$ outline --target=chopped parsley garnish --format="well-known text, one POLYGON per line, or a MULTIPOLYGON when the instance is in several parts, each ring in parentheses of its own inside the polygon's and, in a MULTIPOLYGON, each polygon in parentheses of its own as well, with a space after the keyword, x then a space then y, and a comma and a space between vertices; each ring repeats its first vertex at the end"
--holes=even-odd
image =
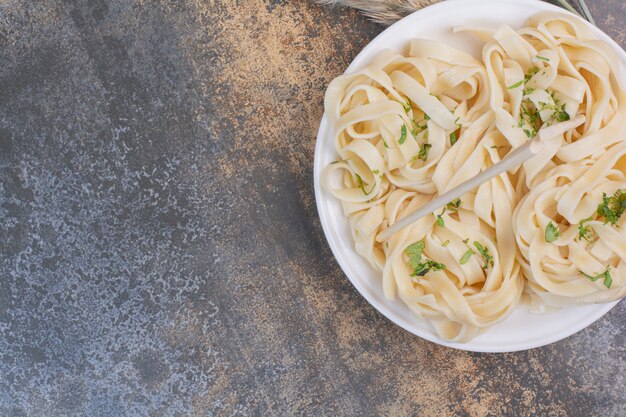
POLYGON ((426 262, 418 265, 418 268, 414 269, 411 276, 423 276, 432 270, 435 271, 447 269, 445 265, 431 260, 427 260, 426 262))
POLYGON ((371 191, 366 191, 364 183, 360 175, 355 173, 359 186, 359 187, 365 195, 369 195, 373 190, 375 186, 375 184, 373 184, 371 189, 369 190, 371 191))
POLYGON ((341 161, 336 160, 330 163, 332 164, 336 164, 340 162, 341 161))
POLYGON ((561 104, 559 100, 553 96, 554 105, 548 105, 547 103, 541 102, 537 103, 541 106, 541 111, 548 109, 552 110, 552 114, 551 117, 559 122, 562 122, 570 120, 570 116, 565 109, 566 103, 561 104))
POLYGON ((463 265, 467 263, 472 255, 475 253, 472 249, 468 249, 464 254, 459 261, 460 264, 463 265))
POLYGON ((412 107, 410 99, 407 98, 407 103, 399 101, 400 103, 403 107, 405 112, 408 113, 412 110, 412 107))
POLYGON ((445 212, 446 211, 446 207, 445 206, 441 213, 437 215, 437 225, 442 228, 445 227, 445 223, 443 218, 442 216, 445 212))
POLYGON ((475 254, 475 251, 468 245, 469 239, 469 238, 463 240, 463 242, 467 247, 468 249, 464 254, 459 261, 460 264, 463 265, 468 262, 471 256, 475 254))
POLYGON ((526 83, 536 74, 539 72, 539 68, 535 66, 531 68, 530 68, 528 72, 525 76, 523 80, 521 80, 510 86, 506 88, 508 89, 512 89, 517 88, 526 83))
POLYGON ((388 149, 389 149, 389 147, 387 143, 384 138, 384 137, 381 136, 381 138, 383 142, 384 147, 388 149))
POLYGON ((605 287, 610 289, 610 288, 612 284, 612 277, 610 273, 610 266, 606 266, 608 267, 602 272, 596 275, 592 276, 580 271, 582 275, 583 275, 587 278, 593 282, 597 281, 597 280, 602 278, 603 279, 603 283, 605 287))
POLYGON ((417 121, 414 118, 412 121, 412 133, 414 137, 418 137, 416 136, 422 131, 426 130, 427 128, 426 122, 422 125, 417 121))
POLYGON ((372 170, 372 173, 375 175, 380 175, 380 171, 376 169, 377 170, 372 170))
POLYGON ((551 221, 547 226, 545 230, 545 241, 549 243, 556 241, 559 238, 560 234, 558 227, 551 221))
POLYGON ((404 250, 409 259, 409 266, 413 269, 417 268, 421 260, 422 254, 425 247, 425 243, 423 241, 419 241, 409 246, 404 250))
POLYGON ((493 258, 489 253, 488 249, 479 242, 475 241, 473 243, 476 248, 483 258, 485 263, 482 269, 486 269, 493 265, 493 258))
POLYGON ((562 122, 570 120, 570 116, 565 109, 566 105, 565 103, 561 104, 559 99, 556 97, 555 92, 551 92, 551 96, 554 102, 554 106, 544 102, 539 102, 540 110, 543 111, 547 109, 552 111, 551 118, 559 122, 562 122))
POLYGON ((598 216, 604 217, 604 224, 610 223, 612 225, 616 225, 618 221, 626 210, 626 192, 623 190, 617 190, 614 195, 610 197, 603 193, 602 202, 598 205, 597 212, 598 216))
POLYGON ((429 151, 432 146, 431 144, 426 143, 424 144, 423 144, 419 152, 418 157, 418 158, 424 160, 422 161, 427 161, 429 151))
POLYGON ((506 88, 509 89, 514 89, 520 87, 523 83, 524 85, 524 80, 521 80, 517 82, 506 88))
POLYGON ((593 237, 593 234, 589 227, 584 225, 587 222, 593 220, 592 216, 587 218, 582 220, 581 220, 578 225, 579 234, 578 235, 578 239, 584 239, 588 241, 593 237))
POLYGON ((407 133, 407 129, 406 124, 403 124, 401 128, 401 135, 399 141, 397 142, 401 145, 406 141, 407 133))
POLYGON ((434 271, 446 269, 446 266, 440 263, 435 262, 431 260, 426 260, 425 262, 421 262, 423 251, 425 247, 425 243, 422 241, 418 241, 405 249, 405 253, 409 259, 409 265, 412 271, 411 276, 425 276, 429 271, 434 270, 434 271))
POLYGON ((616 221, 615 216, 610 206, 611 201, 610 197, 608 197, 606 193, 603 193, 602 199, 602 203, 599 204, 597 208, 597 214, 605 219, 604 222, 607 223, 615 224, 616 221))
POLYGON ((535 90, 536 89, 528 87, 530 88, 525 88, 523 91, 523 95, 525 96, 530 94, 535 91, 535 90))
POLYGON ((456 143, 458 139, 455 131, 450 134, 450 141, 452 147, 455 143, 456 143))
POLYGON ((531 68, 530 68, 524 79, 524 83, 527 83, 533 76, 539 72, 539 68, 535 66, 531 68))
POLYGON ((447 240, 446 241, 442 243, 442 245, 443 247, 447 247, 450 242, 451 241, 447 240))
POLYGON ((539 113, 530 100, 526 99, 522 101, 521 110, 521 117, 518 125, 524 132, 529 138, 536 136, 539 125, 537 124, 538 120, 540 123, 540 115, 539 113))
POLYGON ((536 58, 543 61, 549 62, 550 60, 549 58, 538 55, 537 54, 536 58))
MULTIPOLYGON (((550 116, 551 120, 547 121, 547 125, 551 125, 553 121, 562 122, 570 120, 570 116, 565 109, 566 104, 561 102, 556 96, 556 93, 553 91, 549 93, 553 100, 554 104, 550 104, 545 102, 538 102, 537 104, 539 108, 536 107, 531 100, 527 99, 522 100, 520 111, 521 115, 518 127, 522 129, 527 136, 527 137, 531 138, 537 135, 539 129, 543 124, 540 114, 540 111, 550 110, 552 113, 550 116)), ((524 95, 532 93, 533 89, 529 88, 529 89, 524 90, 524 95)))
POLYGON ((563 104, 560 109, 561 110, 555 110, 555 112, 553 116, 557 121, 562 122, 571 120, 569 115, 565 110, 565 104, 563 104))
POLYGON ((424 120, 429 121, 427 120, 431 120, 431 117, 427 114, 425 112, 424 116, 424 120))
POLYGON ((570 116, 565 109, 566 105, 565 103, 561 104, 559 99, 556 96, 556 92, 551 90, 550 95, 554 102, 554 106, 549 107, 552 109, 553 113, 551 117, 556 120, 560 122, 566 121, 570 120, 570 116))
POLYGON ((447 204, 446 207, 449 211, 453 212, 457 212, 460 207, 461 207, 462 203, 461 199, 460 198, 456 198, 456 199, 447 204))
POLYGON ((459 123, 460 117, 460 116, 456 118, 454 122, 457 126, 462 127, 462 123, 463 122, 459 123))

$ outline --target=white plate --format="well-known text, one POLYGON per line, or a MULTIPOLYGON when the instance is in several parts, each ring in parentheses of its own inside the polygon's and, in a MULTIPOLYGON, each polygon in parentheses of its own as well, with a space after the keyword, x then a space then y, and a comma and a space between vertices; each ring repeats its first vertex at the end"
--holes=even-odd
MULTIPOLYGON (((503 321, 491 327, 487 332, 464 344, 446 342, 438 337, 429 323, 417 317, 400 301, 389 301, 383 296, 381 284, 381 273, 372 269, 367 262, 356 253, 347 218, 343 215, 339 201, 320 187, 320 176, 322 169, 336 158, 330 125, 325 114, 318 132, 314 165, 314 180, 316 201, 322 226, 331 249, 340 266, 352 283, 368 302, 390 320, 417 336, 442 345, 464 350, 482 352, 508 352, 529 349, 549 344, 569 336, 587 327, 608 312, 618 302, 563 309, 557 312, 542 314, 534 314, 518 309, 503 321)), ((351 73, 367 65, 372 58, 383 49, 391 48, 404 53, 411 38, 424 38, 442 41, 480 57, 481 43, 472 39, 468 34, 453 34, 450 29, 456 25, 493 26, 504 23, 514 28, 520 28, 528 18, 537 12, 546 11, 569 13, 560 8, 538 0, 447 0, 417 11, 391 26, 370 42, 348 67, 346 73, 351 73)), ((626 53, 612 40, 597 28, 589 25, 599 37, 612 46, 626 66, 626 53)))

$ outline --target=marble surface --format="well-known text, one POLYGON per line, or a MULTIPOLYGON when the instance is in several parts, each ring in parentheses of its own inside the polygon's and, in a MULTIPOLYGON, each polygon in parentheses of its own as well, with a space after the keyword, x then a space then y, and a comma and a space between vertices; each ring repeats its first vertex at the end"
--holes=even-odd
MULTIPOLYGON (((5 0, 0 5, 0 380, 0 416, 239 416, 294 415, 614 416, 626 414, 625 303, 576 336, 543 348, 512 354, 475 354, 446 349, 413 336, 384 319, 355 291, 333 259, 319 225, 312 190, 312 157, 325 87, 381 29, 353 11, 316 6, 307 1, 122 0, 42 1, 5 0)), ((621 0, 587 0, 600 26, 625 46, 626 4, 621 0)))

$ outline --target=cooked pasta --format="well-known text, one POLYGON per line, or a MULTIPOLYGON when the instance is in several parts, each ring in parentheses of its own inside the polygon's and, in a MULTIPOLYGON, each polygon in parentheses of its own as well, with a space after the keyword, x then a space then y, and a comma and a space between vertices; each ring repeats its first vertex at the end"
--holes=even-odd
POLYGON ((597 40, 591 31, 576 18, 546 12, 532 17, 523 29, 455 27, 455 32, 475 35, 485 42, 481 60, 437 41, 413 39, 406 56, 390 50, 380 53, 367 68, 331 81, 325 97, 325 111, 333 127, 333 138, 339 159, 326 167, 321 178, 324 188, 341 201, 344 214, 348 216, 357 252, 382 274, 382 290, 388 299, 399 298, 418 316, 428 319, 442 339, 464 343, 507 316, 521 301, 530 303, 533 309, 616 300, 626 294, 626 182, 626 95, 620 83, 617 61, 609 46, 597 40), (405 228, 383 243, 376 240, 379 233, 432 199, 501 160, 512 149, 537 136, 542 140, 544 150, 516 170, 496 177, 438 211, 405 228))

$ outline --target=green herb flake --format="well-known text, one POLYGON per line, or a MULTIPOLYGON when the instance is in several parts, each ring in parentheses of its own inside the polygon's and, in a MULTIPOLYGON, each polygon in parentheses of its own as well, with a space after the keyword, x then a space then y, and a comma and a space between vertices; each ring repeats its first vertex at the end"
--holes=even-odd
POLYGON ((424 160, 422 161, 427 161, 428 157, 429 150, 431 149, 432 145, 427 143, 424 143, 419 151, 418 158, 424 160))
POLYGON ((587 217, 589 218, 584 219, 579 222, 578 227, 579 232, 578 235, 578 239, 584 239, 588 241, 590 241, 593 236, 593 234, 591 230, 590 230, 588 226, 585 226, 585 223, 590 221, 594 219, 591 217, 587 217))
POLYGON ((538 127, 539 127, 541 121, 539 112, 535 108, 533 104, 530 100, 526 99, 522 101, 521 108, 521 116, 518 125, 529 138, 536 136, 538 127))
POLYGON ((425 247, 425 243, 423 241, 419 241, 409 246, 405 249, 405 253, 409 259, 409 265, 411 269, 415 269, 420 264, 423 251, 425 247))
POLYGON ((544 102, 537 103, 541 106, 541 111, 548 110, 552 110, 551 118, 559 122, 562 122, 570 120, 570 116, 565 109, 566 105, 565 103, 561 104, 560 100, 556 96, 556 94, 553 90, 550 94, 554 102, 553 106, 544 102))
POLYGON ((558 227, 551 221, 547 226, 545 230, 544 236, 546 242, 551 243, 555 241, 559 238, 560 234, 558 227))
POLYGON ((549 62, 550 60, 549 58, 538 55, 537 54, 536 58, 543 61, 549 62))
POLYGON ((487 269, 491 266, 493 266, 493 258, 490 254, 487 248, 477 241, 474 241, 473 243, 475 247, 481 255, 483 258, 485 263, 483 267, 483 269, 487 269))
POLYGON ((563 104, 560 109, 561 110, 555 110, 554 115, 553 113, 553 118, 560 122, 568 121, 571 119, 570 118, 569 114, 565 110, 565 104, 563 104))
POLYGON ((538 67, 534 66, 534 67, 530 68, 528 72, 525 76, 523 80, 521 80, 514 84, 506 88, 508 89, 512 89, 517 88, 529 82, 532 77, 539 72, 540 69, 538 67))
POLYGON ((609 223, 615 226, 623 214, 626 210, 626 192, 623 190, 617 190, 614 195, 610 197, 603 193, 602 202, 598 205, 597 212, 598 215, 604 218, 604 222, 605 224, 609 223))
POLYGON ((471 257, 475 252, 473 250, 469 249, 468 249, 464 254, 459 261, 460 265, 463 265, 467 263, 471 257))
POLYGON ((599 204, 597 210, 597 214, 605 219, 604 221, 605 225, 607 223, 615 224, 616 222, 615 216, 610 206, 610 197, 608 197, 606 193, 603 193, 602 199, 602 203, 599 204))
POLYGON ((452 147, 457 141, 458 140, 456 132, 452 132, 450 135, 450 141, 452 147))
POLYGON ((399 141, 397 142, 401 145, 406 141, 407 133, 407 129, 406 124, 403 124, 401 128, 401 135, 399 141))
POLYGON ((411 133, 412 133, 414 137, 417 137, 419 133, 427 129, 427 125, 426 124, 422 125, 416 120, 414 119, 412 119, 412 129, 411 133))
POLYGON ((372 170, 372 173, 375 175, 380 175, 380 172, 377 168, 376 170, 372 170))
POLYGON ((517 82, 506 88, 509 89, 514 89, 519 87, 523 85, 524 84, 524 80, 521 80, 517 82))
POLYGON ((389 145, 388 144, 382 136, 381 137, 381 138, 383 142, 383 144, 385 148, 389 149, 389 145))
POLYGON ((529 81, 530 81, 531 78, 541 70, 536 66, 535 66, 531 68, 530 68, 528 72, 525 77, 524 81, 525 83, 529 81))
POLYGON ((612 198, 612 208, 618 220, 626 210, 626 194, 625 190, 617 190, 612 198))
POLYGON ((443 270, 447 268, 445 265, 431 260, 428 260, 424 263, 419 264, 417 268, 415 268, 411 274, 411 276, 423 276, 432 270, 434 271, 443 270))
POLYGON ((449 245, 450 241, 448 240, 446 240, 446 241, 442 243, 443 248, 444 247, 447 247, 449 245))
POLYGON ((594 282, 600 279, 603 279, 603 283, 606 288, 610 289, 611 286, 613 281, 612 277, 610 273, 610 266, 609 264, 604 271, 596 275, 589 275, 580 270, 581 274, 593 282, 594 282))
POLYGON ((457 212, 460 207, 461 207, 462 203, 461 199, 460 198, 456 198, 456 199, 447 204, 446 207, 449 211, 453 212, 457 212))
POLYGON ((331 164, 336 164, 340 162, 341 161, 336 160, 330 163, 331 164))
POLYGON ((427 114, 425 112, 424 116, 424 120, 429 121, 427 120, 431 120, 431 117, 427 114))
POLYGON ((410 99, 407 98, 407 102, 403 102, 399 101, 399 103, 403 106, 404 110, 407 114, 412 110, 412 107, 410 99))
POLYGON ((375 184, 373 184, 371 189, 368 191, 366 191, 364 181, 363 181, 361 176, 360 175, 355 173, 359 186, 359 187, 365 195, 369 195, 373 190, 375 186, 375 184))
POLYGON ((441 215, 437 215, 437 225, 442 228, 446 227, 445 226, 445 224, 444 220, 441 215))
POLYGON ((411 276, 425 276, 429 271, 434 270, 434 271, 446 269, 446 265, 429 260, 424 261, 426 262, 421 262, 423 251, 425 247, 425 243, 422 241, 418 241, 405 249, 405 253, 409 259, 409 265, 412 270, 411 276))

